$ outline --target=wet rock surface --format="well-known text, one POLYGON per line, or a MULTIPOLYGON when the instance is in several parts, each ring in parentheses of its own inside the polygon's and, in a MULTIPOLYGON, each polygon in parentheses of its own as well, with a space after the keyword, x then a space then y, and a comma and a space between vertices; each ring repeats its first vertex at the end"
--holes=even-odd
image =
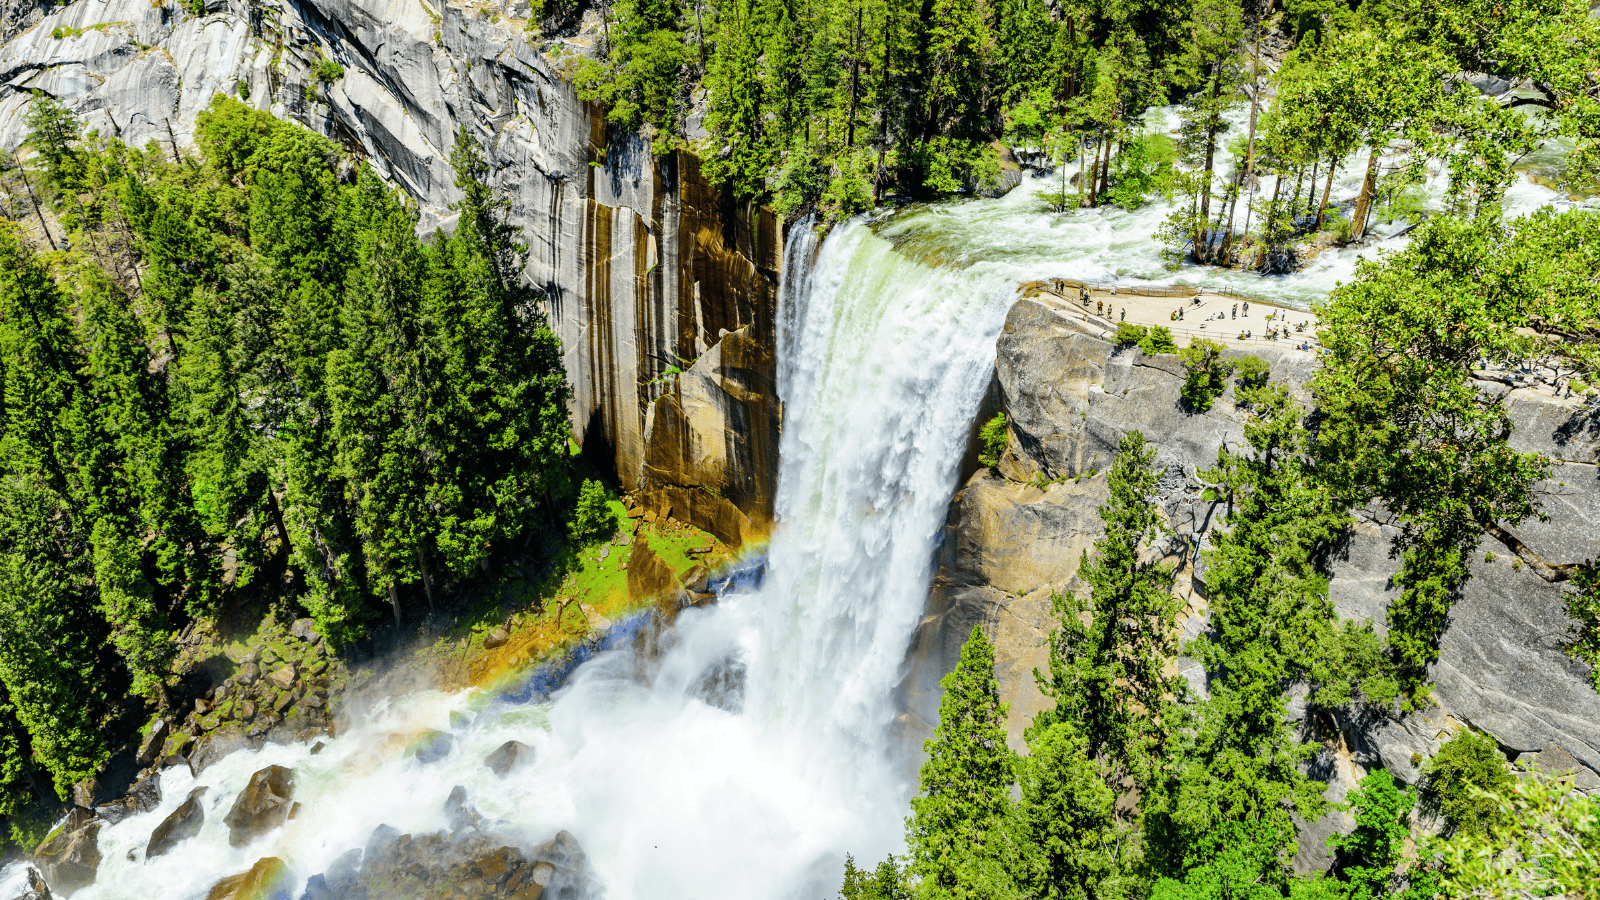
POLYGON ((504 776, 518 767, 534 761, 534 750, 527 745, 515 740, 510 740, 485 757, 485 764, 495 775, 504 776))
POLYGON ((147 859, 158 857, 167 853, 179 843, 198 834, 204 822, 204 810, 200 799, 208 789, 201 787, 191 792, 187 799, 153 830, 144 854, 147 859))
POLYGON ((588 869, 587 857, 576 839, 567 831, 526 850, 504 844, 472 827, 418 836, 403 834, 388 826, 379 826, 363 850, 346 854, 325 873, 309 878, 303 900, 421 900, 425 898, 471 898, 475 900, 583 900, 598 896, 598 885, 588 869))
POLYGON ((205 900, 291 900, 290 888, 292 873, 284 861, 274 856, 258 860, 248 871, 221 880, 210 889, 205 900))
POLYGON ((75 809, 58 831, 46 839, 33 854, 33 860, 46 882, 56 895, 64 898, 93 883, 102 860, 98 844, 98 836, 103 822, 80 809, 75 809))
POLYGON ((253 774, 248 784, 238 797, 224 820, 229 828, 230 846, 242 847, 283 824, 289 818, 294 788, 293 770, 280 766, 270 766, 253 774))

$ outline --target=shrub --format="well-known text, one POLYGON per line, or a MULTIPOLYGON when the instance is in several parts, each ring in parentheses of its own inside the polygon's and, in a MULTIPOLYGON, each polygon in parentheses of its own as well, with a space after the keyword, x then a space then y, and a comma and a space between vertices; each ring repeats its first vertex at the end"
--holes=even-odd
POLYGON ((1119 349, 1138 345, 1147 338, 1149 329, 1144 326, 1123 322, 1118 327, 1113 339, 1114 343, 1119 349))
POLYGON ((332 83, 342 79, 344 72, 343 67, 333 60, 323 59, 317 63, 314 70, 317 80, 326 83, 332 83))
POLYGON ((1501 806, 1497 798, 1515 780, 1493 738, 1470 729, 1465 729, 1444 744, 1424 768, 1424 777, 1421 783, 1423 807, 1433 813, 1442 815, 1453 832, 1468 834, 1481 834, 1500 821, 1501 806))
POLYGON ((1234 372, 1236 397, 1265 386, 1268 380, 1269 366, 1266 361, 1255 355, 1247 355, 1236 361, 1234 372))
POLYGON ((249 97, 249 86, 245 80, 239 79, 236 85, 236 92, 241 101, 248 101, 249 97))
POLYGON ((1223 346, 1216 342, 1197 338, 1189 346, 1177 352, 1187 371, 1187 376, 1182 389, 1182 396, 1189 409, 1193 412, 1204 413, 1211 408, 1215 400, 1225 390, 1227 377, 1234 370, 1234 364, 1222 358, 1223 346))
POLYGON ((983 426, 980 432, 981 449, 979 455, 979 460, 982 465, 992 468, 996 466, 1008 443, 1007 421, 1004 412, 999 412, 983 426))
POLYGON ((1153 356, 1165 353, 1177 353, 1177 348, 1170 329, 1164 326, 1152 326, 1146 336, 1138 342, 1140 349, 1147 355, 1153 356))
POLYGON ((572 539, 580 545, 611 536, 618 529, 619 523, 610 505, 608 493, 604 485, 597 480, 587 479, 583 483, 568 529, 572 539))

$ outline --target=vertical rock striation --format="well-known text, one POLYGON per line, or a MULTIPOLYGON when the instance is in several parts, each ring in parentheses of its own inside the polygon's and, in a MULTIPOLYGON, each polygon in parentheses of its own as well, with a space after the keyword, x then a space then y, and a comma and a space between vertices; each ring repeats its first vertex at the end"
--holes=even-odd
POLYGON ((461 126, 486 148, 494 183, 506 191, 531 252, 524 276, 544 291, 547 315, 561 340, 574 393, 571 414, 577 440, 628 489, 689 489, 722 501, 717 518, 748 538, 770 523, 778 424, 773 323, 783 235, 770 211, 739 205, 706 182, 692 153, 652 154, 646 141, 608 129, 600 108, 582 101, 524 30, 527 4, 508 3, 496 13, 423 0, 207 0, 200 15, 174 0, 81 0, 47 11, 22 0, 5 0, 0 26, 21 30, 0 48, 0 149, 15 149, 27 133, 22 120, 34 92, 67 102, 90 129, 174 154, 193 144, 197 117, 219 91, 333 138, 418 201, 423 232, 454 228, 456 190, 448 156, 461 126), (315 67, 325 59, 340 63, 343 76, 320 82, 315 67))

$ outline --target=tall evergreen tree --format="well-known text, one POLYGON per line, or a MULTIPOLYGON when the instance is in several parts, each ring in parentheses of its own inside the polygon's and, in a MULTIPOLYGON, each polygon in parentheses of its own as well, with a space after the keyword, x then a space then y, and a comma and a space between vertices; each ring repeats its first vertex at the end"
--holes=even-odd
POLYGON ((1007 707, 1000 700, 994 675, 994 648, 979 626, 964 644, 957 668, 943 680, 939 726, 924 747, 927 757, 919 773, 921 793, 911 801, 912 813, 906 824, 906 837, 911 859, 908 871, 917 879, 919 897, 970 898, 1004 896, 1016 892, 1009 820, 1012 815, 1013 756, 1006 743, 1004 721, 1007 707))
POLYGON ((1144 784, 1175 724, 1162 716, 1181 691, 1182 679, 1165 673, 1166 661, 1176 653, 1176 615, 1181 603, 1172 593, 1173 573, 1158 560, 1140 561, 1141 552, 1163 528, 1159 508, 1151 499, 1160 472, 1154 465, 1156 451, 1136 430, 1122 437, 1109 477, 1110 496, 1099 512, 1107 532, 1096 544, 1092 556, 1086 551, 1078 572, 1089 588, 1088 597, 1053 595, 1056 624, 1049 641, 1049 676, 1034 672, 1041 689, 1056 705, 1035 719, 1035 731, 1060 723, 1069 724, 1083 737, 1086 755, 1102 763, 1113 780, 1129 775, 1144 784))

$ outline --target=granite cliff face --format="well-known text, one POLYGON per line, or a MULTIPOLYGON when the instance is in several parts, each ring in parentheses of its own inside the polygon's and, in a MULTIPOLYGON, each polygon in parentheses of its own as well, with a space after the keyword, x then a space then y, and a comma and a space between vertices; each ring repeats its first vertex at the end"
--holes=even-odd
MULTIPOLYGON (((1023 727, 1046 703, 1030 673, 1045 666, 1051 590, 1077 591, 1080 556, 1103 531, 1096 510, 1106 497, 1106 473, 1120 435, 1137 428, 1158 448, 1159 501, 1171 531, 1152 552, 1176 563, 1185 639, 1206 629, 1203 552, 1221 513, 1203 494, 1197 471, 1214 465, 1219 447, 1243 444, 1242 419, 1227 394, 1205 415, 1188 414, 1178 406, 1183 369, 1173 356, 1147 357, 1136 349, 1115 352, 1103 328, 1043 298, 1017 301, 997 344, 998 398, 1011 426, 1010 448, 996 474, 984 469, 972 474, 951 505, 927 613, 914 641, 904 688, 908 732, 915 734, 937 720, 938 678, 955 666, 963 638, 980 622, 995 638, 1003 699, 1011 703, 1008 732, 1019 748, 1023 727), (1039 478, 1068 480, 1040 487, 1022 483, 1039 478)), ((1600 697, 1589 683, 1587 669, 1559 649, 1568 627, 1559 585, 1546 582, 1488 537, 1474 556, 1473 576, 1454 609, 1433 674, 1437 706, 1402 719, 1342 709, 1307 717, 1303 700, 1290 703, 1307 736, 1322 743, 1312 774, 1329 782, 1331 799, 1338 800, 1370 769, 1381 767, 1412 783, 1420 775, 1412 756, 1428 757, 1463 724, 1491 733, 1510 758, 1577 767, 1579 787, 1600 790, 1600 697)), ((1538 450, 1561 462, 1541 489, 1549 521, 1524 523, 1516 536, 1550 563, 1577 562, 1600 555, 1600 417, 1570 404, 1512 397, 1518 448, 1538 450)), ((1374 620, 1381 633, 1396 564, 1388 554, 1393 525, 1385 509, 1362 510, 1348 539, 1334 554, 1331 598, 1342 617, 1374 620)), ((1328 866, 1323 840, 1335 828, 1348 827, 1347 814, 1333 813, 1304 832, 1297 866, 1305 871, 1328 866)), ((1302 389, 1316 365, 1308 352, 1265 349, 1273 377, 1302 389)), ((1190 660, 1173 661, 1197 692, 1205 689, 1205 672, 1190 660)))
POLYGON ((464 127, 487 148, 495 183, 506 191, 531 252, 525 275, 544 291, 575 393, 571 412, 576 436, 598 462, 614 465, 620 484, 666 504, 673 489, 700 492, 703 519, 734 542, 762 534, 770 525, 778 423, 773 325, 783 235, 770 211, 737 205, 703 179, 695 156, 680 152, 657 158, 641 138, 608 130, 601 110, 581 100, 529 37, 527 0, 461 6, 423 0, 206 0, 203 6, 156 0, 82 0, 52 9, 26 0, 4 0, 0 28, 19 32, 0 48, 0 149, 13 150, 27 134, 22 121, 32 94, 46 93, 70 105, 88 127, 141 147, 152 141, 169 153, 193 144, 196 117, 219 91, 330 136, 419 201, 422 231, 454 227, 450 204, 459 197, 448 160, 458 128, 464 127), (324 59, 339 63, 343 76, 325 83, 315 73, 324 59))

